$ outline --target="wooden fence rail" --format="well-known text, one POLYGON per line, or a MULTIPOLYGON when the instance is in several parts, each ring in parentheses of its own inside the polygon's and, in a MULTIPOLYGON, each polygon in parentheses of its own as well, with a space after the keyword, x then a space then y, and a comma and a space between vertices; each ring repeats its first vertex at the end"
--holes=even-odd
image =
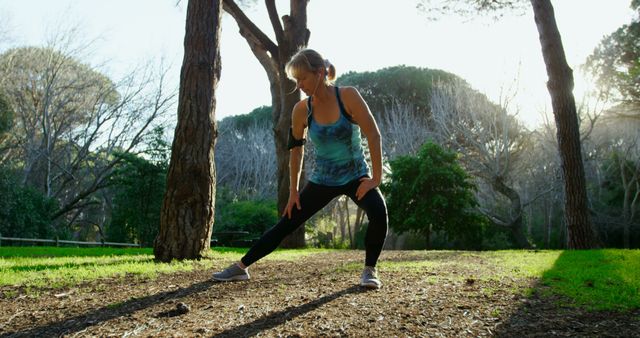
POLYGON ((140 244, 128 243, 104 242, 88 242, 76 241, 53 239, 42 239, 24 238, 2 237, 0 235, 0 246, 3 241, 22 242, 39 243, 48 243, 55 244, 56 247, 62 244, 88 245, 99 246, 112 246, 135 247, 140 247, 140 244))

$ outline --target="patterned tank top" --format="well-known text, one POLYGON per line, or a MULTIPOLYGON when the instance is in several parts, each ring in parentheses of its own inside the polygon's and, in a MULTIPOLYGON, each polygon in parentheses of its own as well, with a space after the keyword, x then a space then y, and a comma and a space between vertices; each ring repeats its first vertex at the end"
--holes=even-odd
POLYGON ((350 117, 346 114, 344 106, 340 98, 339 88, 335 87, 336 94, 340 112, 340 117, 336 122, 329 124, 319 124, 314 120, 311 102, 313 97, 309 97, 307 104, 308 112, 308 134, 315 147, 315 167, 309 180, 314 183, 329 186, 338 186, 346 184, 351 181, 370 174, 368 166, 365 160, 359 126, 352 121, 350 117))

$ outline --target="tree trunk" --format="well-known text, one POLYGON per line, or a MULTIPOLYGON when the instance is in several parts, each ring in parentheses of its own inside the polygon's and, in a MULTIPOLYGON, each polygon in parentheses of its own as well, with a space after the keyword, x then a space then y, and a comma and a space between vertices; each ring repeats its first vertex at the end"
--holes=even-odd
POLYGON ((552 226, 553 208, 554 204, 552 200, 548 199, 545 199, 544 204, 544 209, 545 213, 544 213, 545 235, 545 249, 551 249, 551 238, 552 226))
POLYGON ((215 179, 214 149, 216 136, 215 111, 216 102, 215 93, 221 69, 219 51, 219 43, 221 12, 221 0, 190 0, 187 9, 186 31, 184 43, 185 49, 180 81, 178 112, 178 121, 175 132, 165 194, 161 213, 160 230, 154 244, 154 254, 157 260, 166 262, 176 259, 194 259, 203 257, 208 253, 214 217, 215 179))
MULTIPOLYGON (((224 10, 234 18, 239 27, 239 32, 246 40, 253 53, 266 71, 270 84, 273 111, 272 115, 277 167, 277 184, 278 188, 277 197, 278 213, 282 214, 288 201, 289 191, 289 151, 287 147, 288 132, 291 125, 291 116, 294 105, 300 100, 300 90, 295 90, 295 83, 288 79, 284 70, 284 66, 295 53, 308 44, 310 33, 307 27, 307 19, 306 10, 308 0, 290 0, 290 15, 283 16, 280 21, 275 4, 275 0, 266 0, 265 3, 276 39, 277 44, 271 41, 242 11, 233 0, 224 0, 224 10)), ((282 247, 295 248, 305 247, 304 227, 302 226, 285 238, 281 244, 282 247)), ((300 184, 305 180, 301 177, 300 184)))
POLYGON ((511 231, 511 236, 514 242, 521 248, 530 248, 530 244, 525 234, 525 229, 522 214, 522 206, 520 197, 517 191, 506 185, 501 177, 494 177, 491 183, 494 189, 509 199, 511 203, 510 212, 511 210, 511 219, 508 224, 511 231))
MULTIPOLYGON (((283 213, 287 203, 289 195, 290 175, 289 165, 290 153, 287 147, 287 141, 289 130, 291 126, 291 119, 293 108, 300 98, 299 90, 289 94, 295 87, 295 83, 288 79, 282 79, 281 82, 282 87, 280 92, 281 98, 281 111, 277 113, 274 109, 274 138, 276 147, 277 169, 277 181, 278 191, 277 202, 279 215, 283 213), (279 116, 275 116, 276 112, 279 116)), ((280 246, 284 248, 303 248, 305 245, 305 230, 303 224, 283 240, 280 246)), ((299 186, 301 190, 305 182, 305 177, 304 172, 300 175, 299 186)), ((297 47, 295 51, 290 51, 287 60, 296 53, 297 47)), ((283 70, 280 75, 286 78, 283 70)), ((284 62, 280 68, 284 70, 284 62)))
POLYGON ((623 246, 625 249, 629 249, 631 244, 631 225, 634 223, 636 206, 640 196, 640 185, 638 179, 638 175, 640 172, 640 165, 628 167, 627 156, 617 157, 618 165, 621 178, 621 184, 623 188, 623 202, 621 219, 623 224, 623 246))
POLYGON ((431 236, 431 225, 429 225, 425 231, 424 233, 425 237, 426 250, 430 250, 431 248, 430 242, 431 236))
POLYGON ((567 223, 568 233, 567 240, 569 249, 588 249, 597 247, 596 236, 592 228, 591 220, 588 209, 585 177, 581 153, 580 136, 575 101, 573 94, 573 78, 572 71, 567 63, 560 35, 555 21, 554 12, 550 0, 531 0, 545 64, 549 79, 547 85, 552 101, 552 105, 557 131, 557 138, 563 173, 565 193, 565 218, 567 223))

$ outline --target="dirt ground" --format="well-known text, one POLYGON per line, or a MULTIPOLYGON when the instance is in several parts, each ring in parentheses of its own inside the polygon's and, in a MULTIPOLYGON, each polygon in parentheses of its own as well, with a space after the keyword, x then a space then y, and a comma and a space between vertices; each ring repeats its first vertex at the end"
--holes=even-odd
MULTIPOLYGON (((309 255, 294 261, 262 260, 250 268, 252 279, 246 282, 216 283, 209 279, 213 270, 163 275, 154 280, 141 280, 133 276, 117 279, 96 281, 68 289, 28 290, 5 287, 0 288, 0 337, 91 337, 244 337, 248 336, 277 337, 339 336, 368 337, 640 337, 640 310, 622 313, 612 312, 591 312, 576 307, 559 305, 558 299, 534 295, 526 298, 520 291, 529 286, 537 287, 534 280, 519 280, 485 281, 466 276, 467 271, 427 269, 380 271, 383 289, 368 291, 357 286, 360 271, 344 267, 349 263, 360 263, 365 255, 360 250, 309 255), (190 311, 179 311, 180 303, 187 305, 190 311)), ((435 254, 425 257, 412 252, 384 251, 381 260, 402 261, 455 258, 435 254)), ((230 262, 218 262, 215 269, 225 267, 230 262)))

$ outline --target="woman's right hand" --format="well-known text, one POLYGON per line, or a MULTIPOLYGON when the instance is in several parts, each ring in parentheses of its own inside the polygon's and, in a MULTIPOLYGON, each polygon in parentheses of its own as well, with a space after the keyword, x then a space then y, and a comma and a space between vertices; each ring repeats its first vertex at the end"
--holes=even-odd
POLYGON ((287 216, 291 220, 291 216, 294 205, 296 206, 299 211, 301 208, 299 197, 299 193, 296 191, 291 191, 290 193, 288 202, 283 214, 283 216, 287 216))

